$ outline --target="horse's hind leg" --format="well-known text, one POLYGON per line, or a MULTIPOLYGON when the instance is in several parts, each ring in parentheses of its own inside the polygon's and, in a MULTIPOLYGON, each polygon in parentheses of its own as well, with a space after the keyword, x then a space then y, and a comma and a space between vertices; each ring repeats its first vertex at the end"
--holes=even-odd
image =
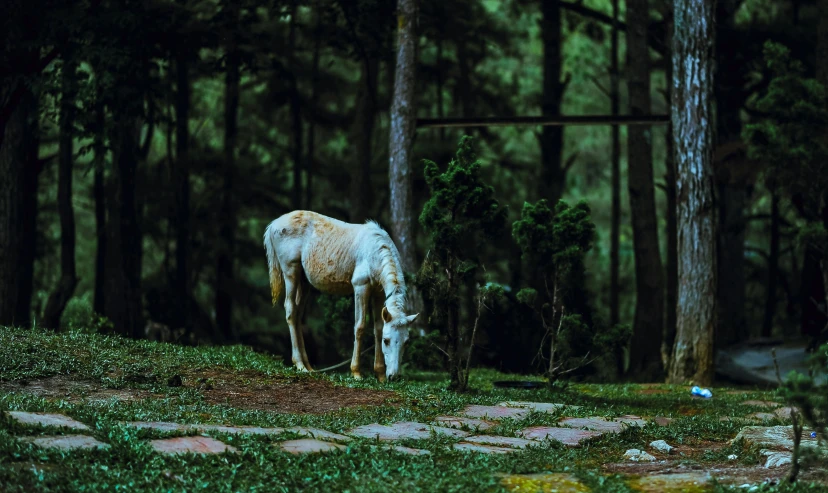
POLYGON ((283 275, 285 287, 285 300, 284 304, 287 322, 289 327, 291 337, 292 349, 292 360, 298 370, 303 371, 309 371, 310 369, 305 362, 306 357, 303 358, 303 340, 299 325, 300 310, 297 304, 297 297, 300 287, 302 272, 300 264, 296 263, 292 263, 283 267, 283 275))
POLYGON ((307 319, 307 308, 310 303, 311 295, 311 287, 309 282, 305 279, 304 275, 300 276, 301 281, 297 293, 297 307, 299 314, 298 319, 299 323, 297 332, 298 344, 303 363, 308 371, 313 371, 308 358, 305 346, 304 337, 304 333, 307 327, 306 321, 307 319))

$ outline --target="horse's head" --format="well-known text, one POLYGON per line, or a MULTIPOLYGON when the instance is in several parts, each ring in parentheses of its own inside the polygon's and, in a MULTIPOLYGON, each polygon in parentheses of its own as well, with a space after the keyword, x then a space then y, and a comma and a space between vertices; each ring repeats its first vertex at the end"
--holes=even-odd
POLYGON ((382 337, 382 350, 384 357, 386 368, 386 376, 389 381, 396 379, 399 374, 401 361, 405 344, 409 338, 409 327, 415 320, 418 316, 418 314, 407 316, 392 317, 387 309, 383 306, 382 313, 383 324, 382 337))

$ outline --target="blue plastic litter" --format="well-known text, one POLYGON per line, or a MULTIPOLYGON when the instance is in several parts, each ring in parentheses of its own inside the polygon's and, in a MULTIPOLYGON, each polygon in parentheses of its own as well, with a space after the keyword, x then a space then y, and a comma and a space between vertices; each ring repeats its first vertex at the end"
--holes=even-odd
POLYGON ((693 386, 691 390, 691 395, 704 398, 707 399, 712 397, 712 392, 708 389, 703 389, 697 386, 693 386))
POLYGON ((817 437, 817 433, 814 431, 815 432, 811 432, 810 435, 811 438, 815 438, 817 437))

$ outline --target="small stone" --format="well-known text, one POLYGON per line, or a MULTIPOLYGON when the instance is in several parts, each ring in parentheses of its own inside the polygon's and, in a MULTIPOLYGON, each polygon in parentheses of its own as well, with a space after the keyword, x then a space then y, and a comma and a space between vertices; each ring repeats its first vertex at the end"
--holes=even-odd
POLYGON ((630 449, 625 452, 624 457, 632 461, 637 462, 652 462, 656 460, 656 458, 648 453, 644 451, 636 449, 630 449))
POLYGON ((227 445, 222 442, 209 437, 197 436, 183 437, 150 441, 150 444, 154 450, 160 453, 169 455, 176 454, 192 453, 197 454, 219 454, 225 452, 234 452, 238 451, 234 447, 227 445))
POLYGON ((486 435, 476 435, 478 436, 466 437, 464 440, 465 442, 513 448, 524 448, 533 443, 531 440, 520 438, 486 435))
POLYGON ((522 419, 530 413, 530 409, 516 407, 496 406, 468 405, 462 412, 463 415, 468 417, 485 419, 487 418, 496 420, 505 418, 518 419, 522 419))
POLYGON ((84 435, 64 435, 60 436, 52 436, 30 437, 22 438, 21 441, 35 445, 42 448, 65 450, 90 449, 108 449, 109 445, 101 442, 92 437, 84 435))
POLYGON ((728 455, 727 459, 733 461, 738 459, 738 456, 735 454, 730 454, 732 455, 728 455))
POLYGON ((325 452, 337 450, 344 450, 346 447, 342 445, 309 438, 303 439, 291 440, 280 443, 279 447, 286 452, 297 455, 299 454, 325 452))
POLYGON ((20 412, 13 411, 6 413, 20 424, 27 425, 36 425, 68 428, 78 430, 89 430, 88 426, 69 417, 61 414, 42 413, 20 412))
POLYGON ((663 440, 657 440, 650 443, 650 446, 656 450, 663 453, 670 454, 674 448, 665 441, 663 440))
POLYGON ((496 425, 497 423, 491 421, 465 417, 447 416, 438 416, 434 421, 439 425, 452 428, 463 428, 464 426, 472 430, 479 431, 483 431, 496 425))
POLYGON ((653 422, 660 426, 668 426, 673 420, 673 418, 665 417, 655 417, 654 419, 653 417, 653 422))
POLYGON ((525 438, 532 440, 545 440, 547 439, 557 441, 567 446, 574 447, 578 447, 583 441, 603 435, 605 432, 598 431, 578 430, 578 429, 555 427, 538 426, 524 429, 518 433, 525 438))
POLYGON ((501 454, 515 452, 516 449, 507 448, 487 445, 467 442, 454 443, 452 447, 455 450, 484 453, 487 454, 501 454))
POLYGON ((788 452, 768 451, 769 453, 764 454, 767 458, 763 468, 767 469, 780 467, 788 465, 792 463, 792 453, 788 452))

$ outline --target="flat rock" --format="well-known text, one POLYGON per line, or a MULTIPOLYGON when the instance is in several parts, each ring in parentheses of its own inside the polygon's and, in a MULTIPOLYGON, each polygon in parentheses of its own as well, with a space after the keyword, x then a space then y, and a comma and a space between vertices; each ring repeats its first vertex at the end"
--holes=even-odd
POLYGON ((773 408, 781 406, 781 404, 776 402, 771 401, 757 400, 748 400, 741 403, 741 405, 747 406, 762 407, 769 407, 773 408))
POLYGON ((350 437, 340 434, 316 428, 293 426, 295 427, 286 428, 285 431, 290 431, 302 435, 321 440, 347 442, 352 440, 350 437))
POLYGON ((478 435, 464 438, 464 442, 497 446, 501 447, 518 448, 524 448, 536 442, 527 439, 521 438, 499 436, 487 435, 478 435))
POLYGON ((782 419, 791 419, 791 415, 795 408, 791 407, 781 407, 783 408, 776 409, 774 412, 775 416, 782 419))
POLYGON ((598 417, 588 418, 566 418, 558 422, 560 425, 573 428, 583 428, 591 430, 614 433, 618 433, 631 426, 644 426, 647 421, 635 416, 624 416, 610 420, 598 417))
POLYGON ((397 422, 389 426, 378 424, 371 424, 358 427, 348 432, 351 435, 365 438, 376 439, 383 441, 388 441, 404 439, 426 439, 431 437, 432 432, 439 434, 455 437, 464 437, 470 434, 461 430, 431 425, 415 422, 397 422))
POLYGON ((526 401, 507 401, 497 404, 499 406, 528 409, 532 411, 541 412, 554 413, 564 408, 575 409, 579 409, 580 406, 569 405, 557 403, 531 402, 526 401))
POLYGON ((660 426, 667 426, 672 423, 674 419, 673 418, 665 417, 654 417, 656 418, 652 418, 652 423, 653 422, 660 426))
POLYGON ((89 430, 88 426, 67 416, 61 414, 39 413, 13 411, 6 413, 20 424, 27 425, 36 425, 68 428, 76 430, 89 430))
POLYGON ((244 435, 244 434, 257 435, 277 435, 285 432, 285 429, 281 428, 268 428, 253 426, 212 425, 191 425, 191 428, 196 429, 200 432, 213 432, 233 434, 244 435))
POLYGON ((748 419, 754 420, 765 421, 775 419, 779 416, 773 413, 761 412, 756 412, 750 414, 745 417, 748 419))
POLYGON ((458 450, 472 452, 477 452, 487 454, 502 454, 514 452, 516 451, 516 449, 480 444, 462 441, 452 445, 453 450, 458 450))
POLYGON ((281 449, 289 453, 298 455, 300 454, 325 452, 337 450, 344 450, 346 447, 342 445, 310 438, 303 438, 305 439, 288 440, 278 444, 281 449))
POLYGON ((387 450, 392 450, 401 453, 409 455, 430 455, 431 451, 401 446, 392 446, 387 450))
POLYGON ((42 448, 65 450, 92 449, 108 449, 109 445, 101 442, 92 437, 84 435, 64 435, 60 436, 52 436, 30 437, 22 438, 21 441, 35 445, 42 448))
POLYGON ((524 429, 518 433, 525 438, 532 440, 552 440, 557 441, 567 446, 574 447, 580 446, 581 442, 605 434, 601 431, 595 431, 581 430, 570 428, 551 427, 543 426, 537 426, 524 429))
POLYGON ((669 445, 666 441, 662 440, 657 440, 650 443, 650 447, 660 452, 668 454, 672 453, 673 447, 669 445))
POLYGON ((464 416, 483 419, 487 418, 497 420, 505 418, 517 419, 521 419, 525 417, 530 413, 530 409, 517 407, 497 406, 469 405, 461 412, 464 416))
POLYGON ((496 425, 496 422, 485 420, 465 417, 447 416, 439 416, 434 420, 436 424, 441 426, 459 429, 465 427, 472 430, 479 431, 483 431, 496 425))
POLYGON ((181 437, 168 439, 154 440, 150 441, 150 444, 155 451, 167 455, 188 453, 201 454, 218 454, 226 452, 236 452, 237 449, 213 438, 201 436, 193 436, 189 437, 181 437))
POLYGON ((127 422, 126 425, 140 429, 150 429, 163 432, 185 432, 193 430, 192 425, 182 424, 171 422, 155 422, 138 421, 134 422, 127 422))
MULTIPOLYGON (((732 441, 744 439, 747 444, 763 448, 793 451, 793 430, 792 426, 775 426, 771 427, 755 426, 747 426, 742 429, 732 441)), ((810 430, 804 430, 801 440, 801 446, 815 448, 819 445, 817 439, 810 437, 810 430)))
POLYGON ((784 466, 792 464, 792 452, 768 451, 764 450, 760 452, 767 457, 764 466, 765 469, 775 468, 784 466))
POLYGON ((629 449, 624 453, 624 458, 636 462, 653 462, 657 459, 650 454, 644 451, 637 449, 629 449))
POLYGON ((639 491, 645 493, 676 493, 697 492, 704 491, 711 477, 708 473, 702 472, 692 472, 688 473, 664 474, 638 477, 628 480, 628 486, 634 491, 639 491))
POLYGON ((566 473, 536 473, 534 474, 506 475, 500 480, 500 484, 509 491, 517 493, 520 492, 545 492, 568 493, 589 493, 591 490, 574 476, 566 473))

